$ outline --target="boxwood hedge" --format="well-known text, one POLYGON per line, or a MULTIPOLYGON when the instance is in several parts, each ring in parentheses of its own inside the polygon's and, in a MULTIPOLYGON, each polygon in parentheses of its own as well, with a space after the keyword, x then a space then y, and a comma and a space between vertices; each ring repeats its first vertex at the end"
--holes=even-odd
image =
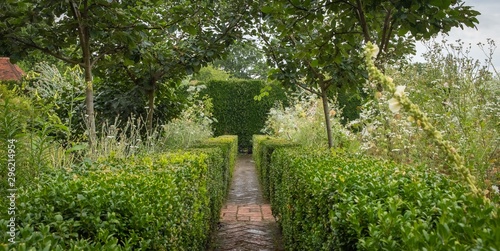
POLYGON ((238 137, 234 135, 225 135, 209 139, 201 143, 197 148, 211 148, 215 146, 219 147, 223 153, 223 166, 226 168, 219 168, 210 172, 210 178, 211 182, 215 187, 209 191, 210 201, 210 208, 212 208, 211 223, 213 228, 219 221, 220 210, 222 207, 231 183, 231 178, 235 167, 238 150, 238 137))
POLYGON ((252 135, 259 134, 265 124, 268 112, 276 101, 284 101, 286 98, 285 91, 278 85, 271 85, 272 89, 268 91, 269 95, 264 97, 259 102, 254 99, 266 85, 265 81, 249 80, 240 80, 218 81, 213 80, 203 83, 207 88, 202 91, 201 95, 208 95, 212 100, 214 108, 213 115, 217 121, 214 125, 214 133, 216 136, 228 134, 238 135, 240 151, 244 151, 250 149, 252 145, 251 143, 252 135))
POLYGON ((272 199, 273 195, 270 195, 274 193, 274 188, 270 182, 270 162, 271 156, 275 149, 285 147, 294 147, 299 145, 286 140, 274 138, 268 136, 262 135, 254 135, 252 140, 253 144, 253 158, 256 165, 260 183, 262 187, 263 192, 263 196, 267 199, 272 199))
POLYGON ((227 174, 235 154, 236 137, 224 137, 208 142, 214 147, 207 147, 181 152, 164 153, 124 159, 110 158, 100 161, 83 171, 69 170, 46 174, 42 183, 34 188, 19 190, 15 220, 17 227, 15 246, 10 244, 6 217, 0 217, 0 250, 9 250, 13 248, 20 250, 186 250, 202 250, 207 246, 211 230, 215 228, 227 187, 227 174))
POLYGON ((288 250, 497 250, 500 246, 500 224, 498 204, 487 202, 470 194, 466 186, 449 179, 446 175, 435 172, 422 167, 407 167, 371 158, 356 156, 348 156, 299 148, 281 148, 275 150, 266 165, 269 165, 269 187, 274 187, 275 192, 271 194, 273 214, 277 217, 282 228, 285 244, 288 250))

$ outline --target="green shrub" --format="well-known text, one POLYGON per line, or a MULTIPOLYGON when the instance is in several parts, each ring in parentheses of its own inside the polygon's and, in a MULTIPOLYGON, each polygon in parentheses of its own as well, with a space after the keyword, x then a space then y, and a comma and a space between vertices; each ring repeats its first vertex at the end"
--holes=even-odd
POLYGON ((229 189, 231 183, 231 179, 235 166, 238 150, 238 140, 237 136, 231 135, 226 135, 215 138, 208 139, 199 144, 198 148, 210 148, 217 147, 221 149, 223 153, 222 165, 225 168, 219 168, 210 172, 209 175, 210 180, 213 187, 210 193, 210 206, 212 214, 211 217, 211 226, 214 227, 219 222, 220 212, 229 189))
POLYGON ((198 144, 198 147, 211 147, 216 146, 220 147, 224 151, 226 158, 226 165, 228 166, 229 174, 227 178, 228 186, 231 181, 231 177, 234 170, 238 153, 238 136, 234 135, 225 135, 217 137, 208 139, 198 144))
POLYGON ((232 153, 236 142, 235 136, 212 140, 209 144, 216 146, 180 152, 158 154, 142 157, 117 158, 111 157, 100 160, 84 170, 62 170, 43 176, 44 182, 33 188, 20 188, 17 200, 16 223, 19 227, 17 233, 17 244, 9 246, 7 231, 7 209, 0 205, 2 212, 0 219, 0 251, 15 247, 22 251, 23 247, 38 249, 47 248, 51 250, 116 250, 201 250, 207 246, 211 230, 215 228, 226 192, 228 182, 224 180, 230 161, 234 156, 227 156, 232 145, 232 153), (215 143, 218 139, 223 143, 215 143))
POLYGON ((47 135, 50 131, 51 124, 46 121, 42 128, 34 128, 34 124, 45 120, 38 113, 39 111, 34 109, 33 104, 30 100, 24 97, 14 90, 10 90, 4 85, 0 83, 0 167, 0 203, 4 205, 4 199, 8 194, 7 189, 11 188, 7 178, 15 178, 14 187, 26 185, 33 185, 41 172, 49 166, 50 147, 53 142, 47 135), (7 161, 14 161, 15 169, 15 177, 8 177, 9 173, 7 167, 7 161))
POLYGON ((498 205, 487 203, 471 194, 467 186, 454 182, 445 175, 427 170, 423 167, 412 169, 392 163, 371 158, 319 151, 314 152, 301 148, 278 148, 273 152, 270 162, 269 186, 274 188, 271 198, 273 213, 277 218, 282 228, 284 241, 288 250, 418 250, 422 249, 433 250, 493 250, 500 246, 500 222, 498 218, 500 211, 498 205))
POLYGON ((257 168, 260 183, 262 187, 263 192, 263 196, 267 199, 272 199, 274 191, 274 187, 270 183, 270 166, 271 156, 275 149, 285 147, 289 147, 298 146, 298 144, 292 143, 288 141, 263 135, 253 135, 253 158, 257 168))
POLYGON ((212 99, 213 105, 213 116, 218 121, 213 124, 215 136, 230 134, 238 135, 240 150, 251 149, 251 140, 253 134, 259 134, 266 120, 267 114, 276 101, 281 101, 285 100, 285 93, 282 88, 276 85, 272 85, 272 90, 267 93, 260 101, 256 101, 254 97, 258 96, 266 84, 262 81, 228 80, 230 81, 211 81, 203 83, 208 87, 202 91, 201 96, 207 95, 212 99))

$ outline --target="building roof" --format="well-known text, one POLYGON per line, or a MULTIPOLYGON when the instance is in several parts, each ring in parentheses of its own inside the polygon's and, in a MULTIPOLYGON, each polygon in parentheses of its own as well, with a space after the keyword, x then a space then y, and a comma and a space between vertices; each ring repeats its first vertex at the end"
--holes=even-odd
POLYGON ((0 81, 5 80, 11 80, 20 81, 25 73, 18 66, 11 63, 9 58, 7 57, 0 57, 0 81))

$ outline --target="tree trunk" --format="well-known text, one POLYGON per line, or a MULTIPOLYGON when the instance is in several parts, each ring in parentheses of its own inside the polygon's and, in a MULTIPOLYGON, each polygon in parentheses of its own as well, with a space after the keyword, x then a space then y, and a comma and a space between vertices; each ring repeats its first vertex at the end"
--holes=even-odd
POLYGON ((69 4, 74 16, 74 17, 78 24, 78 34, 79 40, 83 55, 83 61, 81 65, 84 69, 86 88, 86 97, 85 102, 88 122, 89 138, 89 146, 91 150, 92 155, 94 155, 96 147, 96 137, 95 114, 94 110, 93 87, 92 65, 91 60, 92 55, 91 51, 90 36, 90 30, 85 21, 87 18, 87 13, 88 3, 86 0, 84 3, 84 10, 82 13, 79 9, 78 6, 74 1, 70 1, 69 4))
MULTIPOLYGON (((93 84, 92 67, 91 60, 90 43, 88 35, 84 37, 84 41, 82 45, 84 64, 85 79, 86 87, 86 97, 85 101, 89 130, 89 146, 93 154, 96 147, 96 142, 97 138, 96 134, 95 115, 94 107, 93 84)), ((84 33, 88 33, 88 31, 84 33)))
POLYGON ((86 95, 86 97, 85 101, 88 122, 89 138, 89 146, 93 153, 96 145, 96 140, 97 136, 96 136, 95 113, 94 109, 93 88, 92 75, 91 68, 86 65, 84 70, 85 70, 86 95))
POLYGON ((327 96, 327 92, 326 87, 325 89, 322 83, 321 86, 321 95, 323 107, 324 114, 325 120, 326 129, 328 138, 328 147, 331 148, 333 147, 333 138, 331 124, 330 117, 329 106, 327 96))
POLYGON ((147 122, 147 131, 148 135, 152 133, 153 131, 153 120, 154 106, 155 96, 155 92, 154 87, 152 90, 148 90, 147 92, 148 100, 147 122))

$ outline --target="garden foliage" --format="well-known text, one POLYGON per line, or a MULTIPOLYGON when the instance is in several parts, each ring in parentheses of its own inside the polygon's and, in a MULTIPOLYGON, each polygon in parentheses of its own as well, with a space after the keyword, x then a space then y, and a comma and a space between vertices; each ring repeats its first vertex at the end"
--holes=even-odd
MULTIPOLYGON (((327 136, 325 133, 325 121, 321 98, 316 95, 302 91, 289 94, 287 99, 289 104, 285 107, 283 103, 278 103, 270 109, 268 118, 262 131, 271 136, 291 141, 308 147, 328 146, 327 136)), ((354 143, 354 135, 341 124, 342 110, 334 100, 329 100, 329 117, 333 140, 332 147, 339 148, 343 147, 348 149, 358 147, 354 143)))
MULTIPOLYGON (((465 165, 477 179, 480 188, 492 191, 492 186, 500 184, 500 174, 498 167, 500 163, 500 86, 499 75, 493 75, 490 66, 470 57, 471 48, 462 42, 450 43, 444 40, 439 43, 435 41, 427 43, 428 52, 423 55, 427 62, 397 67, 388 67, 385 74, 393 78, 394 84, 406 87, 403 93, 425 113, 429 121, 436 129, 443 139, 451 143, 456 150, 464 159, 465 165)), ((350 128, 359 130, 358 138, 361 143, 360 152, 412 165, 426 165, 430 168, 446 169, 447 165, 447 151, 440 150, 422 127, 423 123, 406 109, 395 112, 394 107, 398 107, 400 102, 394 102, 392 92, 375 90, 376 82, 366 82, 365 91, 372 94, 374 98, 362 105, 360 119, 350 122, 350 128)), ((495 50, 495 45, 490 41, 490 50, 495 50)), ((489 55, 490 60, 494 57, 489 55)))
MULTIPOLYGON (((215 228, 230 179, 228 170, 233 168, 236 152, 237 138, 228 136, 209 140, 203 148, 195 148, 182 152, 178 151, 154 154, 140 157, 116 158, 112 157, 101 159, 83 169, 61 170, 44 174, 43 183, 31 188, 21 187, 17 200, 16 224, 20 226, 17 234, 16 245, 9 245, 7 233, 7 217, 0 217, 0 251, 15 247, 19 250, 33 248, 40 250, 202 250, 208 243, 210 232, 215 228)), ((7 212, 6 208, 1 208, 2 213, 7 212)))
POLYGON ((43 121, 49 120, 48 116, 35 110, 37 104, 19 94, 17 90, 8 89, 6 85, 0 83, 0 163, 2 163, 2 168, 0 168, 0 203, 4 204, 9 184, 8 175, 7 162, 10 154, 15 160, 15 171, 16 175, 15 180, 16 186, 30 186, 34 184, 36 179, 38 179, 42 170, 46 169, 49 164, 50 137, 46 135, 58 130, 55 123, 51 124, 43 121), (31 129, 35 127, 44 134, 35 133, 31 129), (9 147, 9 140, 14 142, 14 146, 9 147))
MULTIPOLYGON (((471 193, 466 185, 454 182, 445 175, 422 167, 408 167, 372 158, 325 151, 313 151, 301 148, 277 148, 270 157, 255 162, 260 166, 267 165, 269 169, 269 184, 273 213, 278 219, 283 231, 284 242, 288 250, 418 250, 422 249, 433 250, 493 250, 500 246, 500 232, 499 207, 493 203, 487 203, 481 198, 471 193)), ((269 154, 264 151, 268 148, 257 145, 258 156, 269 154)), ((265 144, 265 140, 259 140, 257 144, 265 144)))
POLYGON ((213 105, 213 115, 217 122, 213 124, 215 136, 230 134, 238 135, 240 150, 251 148, 251 140, 253 134, 258 134, 263 127, 266 120, 269 109, 273 106, 276 101, 281 101, 285 100, 285 92, 277 85, 273 85, 267 96, 258 101, 254 99, 266 85, 264 81, 254 81, 231 80, 227 81, 211 81, 203 83, 208 87, 201 92, 201 96, 207 95, 212 99, 213 105))
POLYGON ((271 193, 270 172, 271 155, 276 148, 290 147, 299 146, 297 143, 293 143, 284 139, 274 138, 268 136, 262 135, 253 135, 253 158, 256 164, 256 166, 260 183, 262 186, 263 196, 267 199, 272 199, 271 193))

